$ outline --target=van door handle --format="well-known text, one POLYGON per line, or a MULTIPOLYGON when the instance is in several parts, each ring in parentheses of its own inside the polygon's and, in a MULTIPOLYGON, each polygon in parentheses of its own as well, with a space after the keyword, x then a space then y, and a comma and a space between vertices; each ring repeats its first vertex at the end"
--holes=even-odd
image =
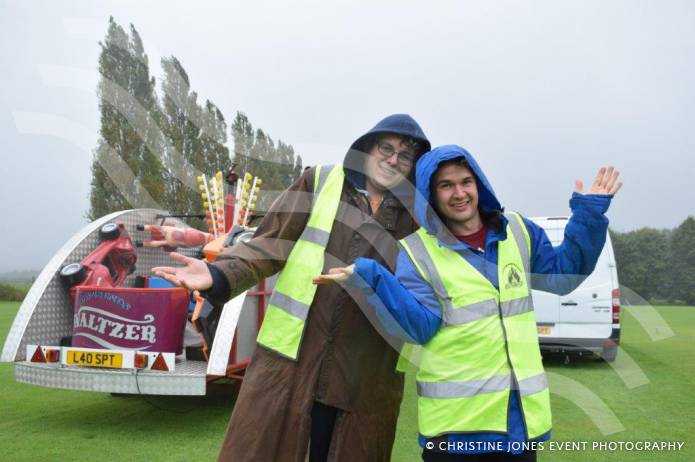
POLYGON ((576 302, 571 301, 569 302, 564 302, 560 304, 563 306, 576 306, 579 304, 576 302))

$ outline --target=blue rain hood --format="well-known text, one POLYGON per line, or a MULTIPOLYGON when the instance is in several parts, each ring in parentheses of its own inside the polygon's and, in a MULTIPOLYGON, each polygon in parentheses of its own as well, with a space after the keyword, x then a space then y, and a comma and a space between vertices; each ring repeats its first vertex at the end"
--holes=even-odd
MULTIPOLYGON (((431 150, 431 145, 424 132, 417 122, 409 114, 393 114, 386 117, 379 122, 371 129, 363 135, 358 138, 351 146, 346 156, 343 164, 346 170, 346 176, 357 189, 366 189, 366 180, 363 167, 364 159, 370 139, 377 135, 388 134, 395 134, 415 138, 423 144, 422 154, 431 150)), ((398 188, 398 193, 406 194, 408 189, 413 188, 398 188)), ((414 176, 411 171, 411 181, 414 181, 414 176)))
POLYGON ((473 156, 465 149, 456 145, 445 145, 436 148, 422 156, 418 161, 415 168, 416 176, 415 216, 419 224, 432 234, 438 235, 440 229, 443 225, 434 209, 433 199, 430 193, 430 183, 441 162, 461 157, 465 158, 477 180, 477 186, 479 197, 478 209, 489 212, 502 212, 503 208, 497 198, 491 185, 473 156))

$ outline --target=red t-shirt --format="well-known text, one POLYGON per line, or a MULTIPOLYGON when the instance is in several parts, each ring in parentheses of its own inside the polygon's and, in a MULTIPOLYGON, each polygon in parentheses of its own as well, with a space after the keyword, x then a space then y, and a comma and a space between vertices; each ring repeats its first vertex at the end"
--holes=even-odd
POLYGON ((460 236, 459 234, 454 236, 461 241, 465 242, 473 248, 483 250, 485 249, 485 244, 487 233, 487 226, 483 225, 478 231, 472 234, 460 236))

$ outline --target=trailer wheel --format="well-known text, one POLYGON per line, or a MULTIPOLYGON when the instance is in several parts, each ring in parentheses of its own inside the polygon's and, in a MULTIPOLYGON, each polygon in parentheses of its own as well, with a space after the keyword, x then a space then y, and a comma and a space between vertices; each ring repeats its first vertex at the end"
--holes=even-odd
POLYGON ((107 223, 100 228, 99 233, 101 240, 113 240, 117 239, 120 235, 120 229, 117 223, 107 223))
POLYGON ((81 283, 85 279, 86 275, 85 269, 82 264, 78 263, 71 263, 62 267, 59 273, 60 277, 67 285, 72 286, 81 283))

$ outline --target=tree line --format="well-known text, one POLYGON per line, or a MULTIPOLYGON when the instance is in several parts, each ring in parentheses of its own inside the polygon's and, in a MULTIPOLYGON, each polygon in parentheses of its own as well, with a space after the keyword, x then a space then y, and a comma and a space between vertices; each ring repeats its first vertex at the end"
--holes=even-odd
POLYGON ((8 283, 0 282, 0 300, 5 301, 22 301, 26 295, 28 289, 23 287, 18 287, 15 285, 8 283))
POLYGON ((158 93, 155 77, 151 75, 148 58, 140 35, 132 24, 127 32, 111 16, 104 41, 100 42, 101 50, 98 65, 100 76, 97 92, 100 112, 100 129, 91 169, 92 175, 88 219, 93 220, 112 212, 132 208, 152 207, 166 210, 173 214, 199 214, 203 212, 202 201, 196 181, 198 175, 228 170, 234 161, 239 174, 249 171, 263 178, 263 189, 267 191, 284 190, 302 171, 302 156, 296 155, 292 146, 279 140, 276 144, 268 134, 260 129, 255 130, 245 114, 237 112, 230 130, 220 109, 211 100, 199 101, 197 93, 191 89, 190 77, 179 60, 173 56, 161 58, 163 75, 158 93), (228 146, 228 131, 234 137, 234 153, 232 158, 228 146))
POLYGON ((690 216, 677 227, 671 230, 661 230, 645 228, 623 233, 610 231, 615 254, 620 284, 627 287, 648 302, 668 302, 695 305, 695 218, 690 216))

